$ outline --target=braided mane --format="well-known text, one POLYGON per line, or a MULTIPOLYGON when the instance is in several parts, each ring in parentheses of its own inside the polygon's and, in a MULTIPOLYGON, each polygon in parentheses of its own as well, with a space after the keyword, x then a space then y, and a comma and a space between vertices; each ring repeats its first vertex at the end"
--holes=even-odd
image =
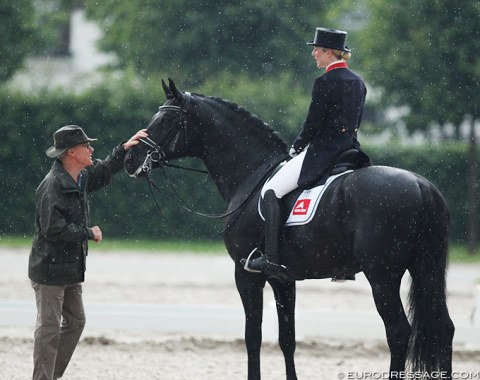
POLYGON ((243 107, 237 104, 227 100, 211 96, 208 96, 196 93, 191 94, 220 104, 238 114, 247 121, 244 125, 247 134, 249 132, 253 134, 259 135, 260 138, 270 141, 277 147, 283 150, 287 150, 287 145, 274 129, 273 129, 266 123, 257 116, 248 111, 243 107))

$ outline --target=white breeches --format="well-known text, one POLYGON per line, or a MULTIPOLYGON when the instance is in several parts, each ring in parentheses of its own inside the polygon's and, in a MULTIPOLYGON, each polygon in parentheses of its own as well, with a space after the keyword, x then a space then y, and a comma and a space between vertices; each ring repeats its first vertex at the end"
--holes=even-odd
POLYGON ((290 192, 294 190, 299 187, 298 182, 305 155, 308 148, 306 149, 283 165, 283 166, 263 187, 261 193, 262 199, 267 190, 273 190, 277 198, 281 198, 290 192))

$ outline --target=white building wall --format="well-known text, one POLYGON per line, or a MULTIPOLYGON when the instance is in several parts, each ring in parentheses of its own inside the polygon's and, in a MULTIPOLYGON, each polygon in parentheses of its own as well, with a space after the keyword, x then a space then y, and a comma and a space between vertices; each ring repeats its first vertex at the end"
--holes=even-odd
POLYGON ((9 88, 27 91, 39 91, 52 90, 58 88, 70 88, 74 90, 81 90, 99 80, 101 76, 98 70, 101 66, 115 62, 115 56, 102 53, 97 49, 96 43, 102 36, 102 32, 96 24, 86 19, 85 9, 74 9, 71 15, 70 22, 70 56, 61 57, 47 56, 39 56, 29 57, 25 60, 24 68, 20 69, 9 82, 9 88))

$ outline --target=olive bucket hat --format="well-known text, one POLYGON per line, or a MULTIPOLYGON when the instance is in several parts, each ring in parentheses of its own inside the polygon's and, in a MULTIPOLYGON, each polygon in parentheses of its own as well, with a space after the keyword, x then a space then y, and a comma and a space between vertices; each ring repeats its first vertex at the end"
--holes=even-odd
POLYGON ((307 42, 307 45, 311 45, 324 48, 343 51, 350 52, 351 50, 345 44, 347 32, 339 30, 317 27, 316 30, 314 41, 310 42, 307 42))
POLYGON ((50 147, 46 152, 48 157, 55 158, 59 156, 63 153, 68 149, 72 147, 83 143, 96 141, 98 139, 93 139, 88 137, 81 127, 74 125, 68 125, 61 128, 54 132, 53 136, 54 140, 54 146, 50 147))

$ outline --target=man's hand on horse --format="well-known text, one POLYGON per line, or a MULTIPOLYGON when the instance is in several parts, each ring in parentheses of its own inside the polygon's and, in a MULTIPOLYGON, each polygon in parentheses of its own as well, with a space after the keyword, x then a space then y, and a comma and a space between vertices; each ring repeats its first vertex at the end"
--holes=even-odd
POLYGON ((123 147, 125 150, 129 150, 130 149, 139 143, 139 139, 144 138, 146 138, 148 135, 146 131, 148 130, 144 129, 141 129, 134 135, 125 143, 124 142, 123 147))

